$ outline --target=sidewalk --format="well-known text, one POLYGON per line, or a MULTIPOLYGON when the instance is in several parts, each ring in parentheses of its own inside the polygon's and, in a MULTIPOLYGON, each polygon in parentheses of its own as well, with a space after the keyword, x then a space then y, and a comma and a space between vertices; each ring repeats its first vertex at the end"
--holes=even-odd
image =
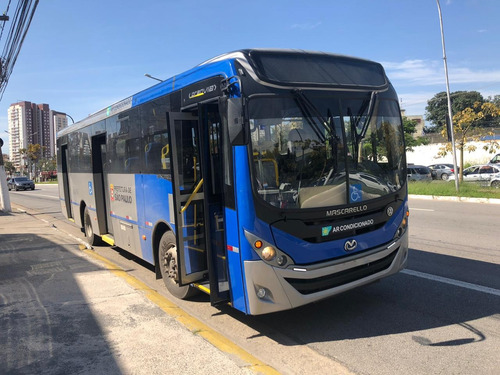
MULTIPOLYGON (((181 325, 172 314, 164 313, 167 308, 176 309, 175 305, 166 300, 154 304, 148 296, 147 287, 139 285, 132 286, 123 278, 115 275, 123 270, 109 270, 112 265, 100 261, 81 245, 76 237, 71 237, 56 229, 47 221, 41 220, 34 215, 20 212, 13 207, 13 213, 0 213, 0 372, 10 374, 236 374, 252 374, 260 364, 244 362, 241 356, 232 356, 213 346, 202 332, 181 325)), ((271 368, 264 366, 268 373, 273 372, 271 368)))

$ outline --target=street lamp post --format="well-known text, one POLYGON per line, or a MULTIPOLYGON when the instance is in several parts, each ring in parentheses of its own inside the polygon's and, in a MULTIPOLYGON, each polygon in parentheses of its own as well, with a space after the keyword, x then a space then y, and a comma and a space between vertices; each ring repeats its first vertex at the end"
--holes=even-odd
POLYGON ((160 79, 150 75, 151 74, 146 73, 145 75, 144 73, 144 76, 154 80, 156 80, 160 82, 162 82, 164 81, 160 79))
POLYGON ((455 183, 456 191, 459 192, 459 187, 457 166, 456 149, 454 134, 453 123, 453 118, 452 114, 450 93, 449 86, 448 72, 445 45, 444 33, 442 17, 441 9, 440 5, 439 0, 436 0, 437 4, 440 22, 441 36, 443 55, 444 66, 446 82, 447 100, 448 110, 448 114, 450 127, 448 130, 451 140, 452 146, 454 167, 455 183))

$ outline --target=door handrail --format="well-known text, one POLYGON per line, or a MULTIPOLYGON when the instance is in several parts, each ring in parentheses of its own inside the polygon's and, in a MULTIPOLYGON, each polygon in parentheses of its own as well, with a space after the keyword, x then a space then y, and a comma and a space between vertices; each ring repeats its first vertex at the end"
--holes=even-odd
POLYGON ((180 211, 181 214, 185 212, 185 211, 191 203, 194 197, 200 189, 203 183, 203 179, 201 179, 197 185, 194 190, 189 197, 187 201, 185 207, 184 205, 180 211))

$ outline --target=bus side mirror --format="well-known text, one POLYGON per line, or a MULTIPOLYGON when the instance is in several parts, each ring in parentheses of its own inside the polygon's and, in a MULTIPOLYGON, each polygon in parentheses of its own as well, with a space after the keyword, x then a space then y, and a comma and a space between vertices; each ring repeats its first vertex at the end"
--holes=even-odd
POLYGON ((222 119, 227 125, 230 143, 234 146, 239 145, 244 145, 248 144, 248 131, 244 120, 243 111, 243 105, 242 98, 235 98, 221 97, 219 100, 219 109, 222 119))

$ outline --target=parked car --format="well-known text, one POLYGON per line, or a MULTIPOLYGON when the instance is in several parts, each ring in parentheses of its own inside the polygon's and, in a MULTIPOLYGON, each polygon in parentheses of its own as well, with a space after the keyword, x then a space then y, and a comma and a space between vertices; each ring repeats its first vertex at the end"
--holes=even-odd
POLYGON ((500 154, 495 155, 490 161, 489 164, 500 165, 500 154))
POLYGON ((453 164, 434 164, 427 167, 431 169, 432 176, 434 180, 435 179, 448 180, 451 175, 454 174, 454 168, 453 164))
MULTIPOLYGON (((463 174, 463 178, 464 182, 470 181, 471 182, 478 182, 485 185, 497 188, 500 188, 500 166, 490 165, 476 165, 468 168, 464 169, 463 174)), ((449 176, 453 179, 455 177, 449 176)))
POLYGON ((407 172, 408 180, 411 181, 432 181, 432 176, 431 171, 428 167, 419 165, 409 165, 407 168, 407 172))
POLYGON ((35 186, 34 182, 26 177, 12 177, 8 182, 8 190, 14 189, 15 191, 22 190, 27 190, 29 189, 34 190, 35 186))

